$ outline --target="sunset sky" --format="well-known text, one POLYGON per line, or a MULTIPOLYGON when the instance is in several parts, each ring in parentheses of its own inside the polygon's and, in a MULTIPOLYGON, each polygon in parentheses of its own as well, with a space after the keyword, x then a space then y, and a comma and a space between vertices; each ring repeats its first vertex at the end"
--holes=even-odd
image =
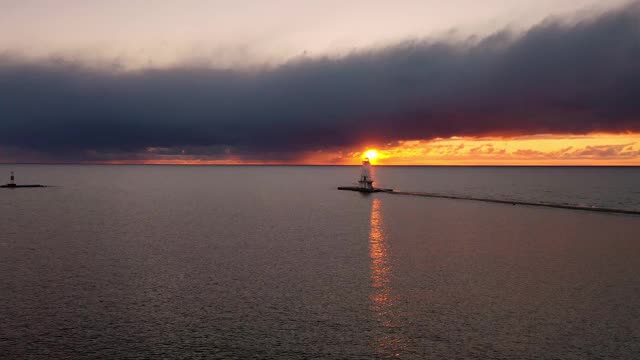
POLYGON ((302 2, 289 0, 199 1, 106 1, 0 0, 0 162, 207 164, 357 164, 367 150, 377 149, 376 165, 640 165, 640 1, 549 0, 454 0, 450 1, 414 0, 387 2, 325 0, 302 2))

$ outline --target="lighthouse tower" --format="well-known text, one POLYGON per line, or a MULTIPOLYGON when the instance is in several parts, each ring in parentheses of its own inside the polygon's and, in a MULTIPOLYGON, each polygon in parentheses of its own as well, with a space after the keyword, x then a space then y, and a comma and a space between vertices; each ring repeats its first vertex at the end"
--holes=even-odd
POLYGON ((358 181, 360 189, 366 191, 373 191, 373 179, 371 173, 371 166, 369 158, 365 158, 362 163, 361 175, 359 181, 358 181))
POLYGON ((13 170, 10 174, 10 181, 8 185, 11 187, 12 187, 16 186, 15 181, 14 173, 13 170))

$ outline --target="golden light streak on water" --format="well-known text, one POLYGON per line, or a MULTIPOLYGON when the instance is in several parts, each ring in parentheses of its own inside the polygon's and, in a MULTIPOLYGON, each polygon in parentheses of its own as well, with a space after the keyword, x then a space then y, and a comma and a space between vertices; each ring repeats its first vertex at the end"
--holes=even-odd
POLYGON ((369 243, 371 288, 370 299, 370 309, 373 313, 375 319, 378 323, 372 345, 376 351, 382 355, 396 357, 400 356, 402 350, 406 348, 407 339, 402 336, 398 330, 401 325, 398 321, 394 310, 397 300, 391 283, 392 271, 392 266, 389 260, 389 251, 382 222, 381 199, 375 198, 372 203, 370 222, 369 243))

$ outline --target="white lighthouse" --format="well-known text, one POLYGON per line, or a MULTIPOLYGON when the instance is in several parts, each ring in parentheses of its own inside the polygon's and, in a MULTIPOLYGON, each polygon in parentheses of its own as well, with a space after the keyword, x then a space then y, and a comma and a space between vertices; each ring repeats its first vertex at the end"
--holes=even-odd
POLYGON ((361 170, 361 174, 358 182, 358 186, 341 186, 336 189, 341 190, 356 191, 362 193, 389 192, 393 192, 393 189, 384 188, 374 188, 373 185, 374 180, 372 175, 370 159, 366 156, 363 160, 361 170))
POLYGON ((364 158, 362 165, 361 174, 360 178, 358 182, 359 184, 359 188, 364 191, 374 191, 373 184, 373 180, 371 172, 371 166, 369 158, 364 158))
POLYGON ((8 185, 10 186, 14 186, 16 185, 15 182, 14 172, 12 172, 14 171, 10 172, 10 181, 8 185))

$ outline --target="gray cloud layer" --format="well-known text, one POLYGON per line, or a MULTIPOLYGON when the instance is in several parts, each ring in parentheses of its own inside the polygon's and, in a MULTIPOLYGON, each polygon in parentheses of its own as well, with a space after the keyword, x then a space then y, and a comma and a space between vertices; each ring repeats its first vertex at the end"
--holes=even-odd
POLYGON ((250 156, 266 152, 285 158, 304 150, 357 145, 366 141, 386 142, 407 139, 424 139, 457 135, 614 132, 629 130, 640 132, 640 4, 635 4, 589 19, 571 21, 549 20, 516 37, 505 31, 484 39, 461 42, 411 41, 381 49, 357 52, 340 58, 299 58, 275 68, 247 71, 185 66, 161 70, 113 71, 62 61, 27 61, 11 55, 0 56, 0 146, 42 152, 63 158, 72 154, 135 153, 147 147, 206 149, 213 154, 232 150, 250 156))

